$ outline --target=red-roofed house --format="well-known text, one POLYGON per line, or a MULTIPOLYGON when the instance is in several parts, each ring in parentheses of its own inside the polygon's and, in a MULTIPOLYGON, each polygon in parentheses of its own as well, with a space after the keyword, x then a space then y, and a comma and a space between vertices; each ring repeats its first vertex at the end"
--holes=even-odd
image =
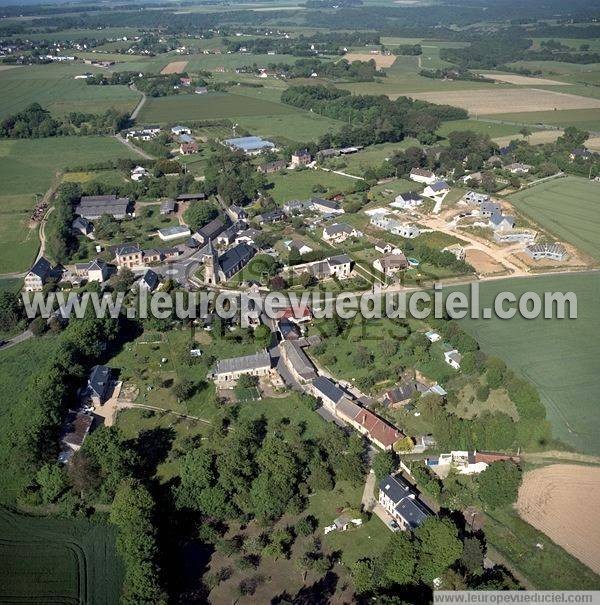
POLYGON ((287 319, 293 322, 297 323, 301 323, 311 321, 313 317, 310 308, 307 306, 299 306, 297 307, 287 307, 280 311, 278 317, 280 319, 287 319))
POLYGON ((520 456, 505 454, 494 452, 485 452, 475 451, 475 463, 483 462, 489 464, 499 461, 507 460, 511 460, 516 463, 520 463, 520 456))
POLYGON ((357 430, 368 437, 372 442, 385 451, 389 451, 397 441, 406 437, 401 431, 380 418, 370 411, 362 407, 351 422, 351 423, 357 430))

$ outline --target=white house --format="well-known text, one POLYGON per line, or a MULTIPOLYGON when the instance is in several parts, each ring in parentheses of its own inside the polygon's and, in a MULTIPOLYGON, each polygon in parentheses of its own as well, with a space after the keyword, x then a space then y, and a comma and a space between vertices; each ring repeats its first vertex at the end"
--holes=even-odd
POLYGON ((503 232, 512 230, 515 225, 515 220, 512 216, 508 216, 499 214, 493 214, 489 219, 489 226, 495 231, 499 231, 503 232))
POLYGON ((428 185, 434 183, 437 179, 434 173, 426 169, 422 169, 417 167, 412 169, 410 175, 410 179, 416 182, 423 183, 428 185))
POLYGON ((423 502, 419 499, 417 494, 409 483, 400 475, 395 476, 389 475, 380 482, 378 500, 380 505, 391 515, 398 526, 397 528, 403 531, 408 530, 413 530, 420 526, 432 513, 423 502))
POLYGON ((288 240, 284 242, 284 244, 288 251, 295 250, 301 255, 306 254, 313 251, 314 249, 301 240, 294 239, 296 240, 288 240))
POLYGON ((139 181, 144 178, 149 174, 147 170, 140 166, 136 166, 131 172, 131 180, 135 181, 139 181))
POLYGON ((518 162, 516 162, 505 166, 504 168, 513 174, 528 174, 533 167, 530 165, 518 162))
POLYGON ((428 340, 433 343, 437 342, 441 340, 441 335, 438 333, 434 331, 431 330, 427 332, 426 331, 425 335, 428 340))
POLYGON ((441 471, 453 468, 460 474, 465 475, 479 474, 488 468, 489 465, 485 462, 477 459, 476 452, 470 451, 452 451, 449 453, 442 453, 435 459, 428 459, 427 464, 437 471, 436 467, 442 467, 441 471))
POLYGON ((327 242, 340 243, 351 237, 361 237, 362 233, 354 227, 345 223, 334 223, 323 228, 322 238, 327 242))
POLYGON ((183 134, 187 135, 191 135, 191 128, 180 125, 176 125, 171 128, 171 133, 177 136, 181 136, 183 134))
POLYGON ((401 209, 408 209, 417 207, 421 205, 424 201, 422 197, 418 194, 412 191, 408 191, 410 192, 405 192, 398 195, 393 202, 390 203, 390 206, 401 209))
POLYGON ((490 196, 486 194, 478 193, 474 191, 469 191, 463 196, 462 200, 471 205, 479 205, 485 202, 490 202, 490 196))
POLYGON ((159 238, 164 241, 169 241, 177 239, 184 237, 191 237, 191 230, 187 226, 179 225, 174 225, 176 226, 167 227, 159 229, 158 232, 159 238))
POLYGON ((438 181, 429 185, 424 189, 423 194, 428 197, 437 199, 438 198, 443 198, 449 193, 450 189, 449 185, 444 181, 438 181))
POLYGON ((452 350, 444 352, 444 358, 446 363, 458 371, 460 368, 460 362, 463 356, 456 349, 452 349, 452 350))

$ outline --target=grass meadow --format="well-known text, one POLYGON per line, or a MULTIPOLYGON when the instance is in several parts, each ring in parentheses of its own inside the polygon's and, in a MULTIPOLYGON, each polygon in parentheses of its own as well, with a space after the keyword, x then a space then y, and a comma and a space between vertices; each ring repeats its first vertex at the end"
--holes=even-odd
POLYGON ((542 317, 532 320, 516 317, 510 320, 490 319, 465 319, 460 322, 478 341, 486 353, 500 357, 515 371, 537 386, 556 438, 575 450, 594 455, 600 455, 600 444, 597 438, 600 422, 597 395, 600 385, 597 363, 600 353, 600 321, 597 311, 597 302, 600 296, 600 283, 597 272, 551 275, 481 283, 481 307, 489 307, 498 293, 509 291, 518 296, 526 292, 574 292, 577 297, 577 319, 546 319, 542 317))
POLYGON ((583 178, 569 177, 544 182, 511 195, 509 199, 517 208, 554 235, 571 243, 596 259, 600 261, 600 184, 583 178))
POLYGON ((506 136, 517 135, 522 127, 518 125, 493 122, 489 122, 482 120, 466 119, 464 120, 458 120, 443 122, 437 130, 437 134, 443 137, 447 137, 450 132, 457 131, 464 131, 469 130, 481 134, 488 134, 491 139, 506 136))
MULTIPOLYGON (((499 113, 491 115, 490 119, 509 122, 515 124, 540 125, 562 126, 560 127, 574 126, 581 129, 591 131, 600 131, 600 109, 577 109, 577 110, 533 111, 529 112, 499 113)), ((485 119, 486 116, 482 114, 481 118, 485 119)))
POLYGON ((54 114, 63 115, 75 111, 90 113, 101 113, 111 108, 123 111, 132 111, 136 105, 140 95, 124 86, 95 86, 87 85, 84 80, 75 80, 74 76, 89 71, 99 71, 89 65, 76 64, 72 65, 51 65, 22 66, 0 72, 0 119, 16 113, 35 101, 54 114))
POLYGON ((122 565, 115 548, 116 529, 107 525, 96 525, 82 519, 37 518, 22 515, 0 507, 0 602, 25 604, 58 603, 68 604, 83 603, 91 605, 110 605, 119 601, 123 572, 122 565))
POLYGON ((268 180, 274 183, 274 187, 267 192, 276 202, 283 203, 292 199, 307 199, 311 197, 323 197, 335 192, 345 192, 352 189, 356 182, 354 179, 326 171, 306 169, 306 170, 285 171, 268 176, 268 180), (315 192, 314 188, 319 186, 324 187, 326 191, 315 192))
POLYGON ((37 250, 39 243, 35 229, 29 228, 29 218, 36 203, 36 199, 40 199, 51 186, 57 174, 64 169, 92 162, 97 162, 118 157, 129 158, 138 157, 115 139, 108 137, 55 137, 57 138, 6 140, 0 140, 0 180, 2 187, 0 194, 0 273, 23 271, 28 267, 37 250))

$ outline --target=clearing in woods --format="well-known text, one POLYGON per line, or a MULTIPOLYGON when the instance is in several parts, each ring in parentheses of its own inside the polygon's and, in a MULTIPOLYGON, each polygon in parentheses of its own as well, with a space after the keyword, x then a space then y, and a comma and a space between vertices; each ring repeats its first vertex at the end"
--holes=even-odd
POLYGON ((529 89, 500 89, 438 92, 427 92, 405 93, 407 96, 439 104, 448 104, 466 109, 470 114, 489 115, 522 112, 566 110, 600 108, 600 100, 564 93, 539 89, 527 88, 529 89))
POLYGON ((542 227, 558 237, 567 241, 596 259, 600 261, 600 215, 598 211, 600 207, 600 183, 579 177, 568 177, 544 182, 511 195, 509 199, 517 209, 530 217, 542 227))
POLYGON ((591 467, 579 465, 556 464, 526 472, 524 476, 517 503, 519 515, 597 573, 600 573, 600 526, 595 519, 595 514, 600 508, 600 467, 591 467))
POLYGON ((42 605, 59 603, 67 605, 109 605, 119 602, 123 574, 122 565, 115 548, 115 529, 108 525, 95 525, 84 520, 74 519, 39 518, 22 515, 0 507, 0 602, 42 605))
POLYGON ((162 69, 160 73, 164 75, 175 74, 184 72, 189 61, 185 60, 183 61, 177 61, 171 62, 162 69))

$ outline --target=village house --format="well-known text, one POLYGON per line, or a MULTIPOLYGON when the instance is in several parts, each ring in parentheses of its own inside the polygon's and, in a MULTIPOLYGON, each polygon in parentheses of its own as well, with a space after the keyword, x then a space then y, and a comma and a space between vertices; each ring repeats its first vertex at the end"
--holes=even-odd
POLYGON ((359 412, 350 423, 354 427, 376 445, 384 451, 391 451, 395 443, 406 436, 398 429, 379 417, 369 410, 361 408, 359 412))
POLYGON ((493 214, 489 219, 489 225, 494 231, 498 231, 502 232, 509 231, 513 229, 515 225, 515 221, 514 217, 498 214, 493 214))
POLYGON ((420 234, 420 231, 417 226, 403 223, 393 217, 380 213, 378 213, 371 216, 370 223, 378 228, 386 230, 393 234, 409 239, 417 238, 420 234))
POLYGON ((90 430, 93 423, 93 416, 80 411, 69 410, 64 424, 61 430, 60 439, 61 450, 58 457, 58 462, 62 464, 68 463, 72 457, 82 446, 90 430))
POLYGON ((569 155, 570 160, 573 161, 576 159, 588 160, 592 155, 591 151, 585 148, 577 148, 573 149, 569 155))
POLYGON ((117 219, 123 219, 131 213, 131 203, 129 198, 119 198, 115 195, 102 195, 98 196, 82 196, 78 205, 74 208, 74 213, 89 220, 95 220, 100 218, 104 215, 110 215, 117 219))
POLYGON ((281 318, 277 323, 277 328, 281 336, 282 340, 297 340, 302 337, 302 332, 300 327, 296 324, 286 318, 281 318))
POLYGON ((463 196, 462 200, 466 202, 467 204, 472 205, 480 205, 485 202, 489 202, 491 197, 487 194, 483 194, 473 191, 469 191, 463 196))
POLYGON ((352 260, 348 255, 344 254, 330 257, 322 261, 316 262, 310 266, 309 271, 316 279, 324 279, 334 277, 338 279, 346 279, 350 277, 352 270, 352 260))
POLYGON ((329 148, 328 149, 324 149, 317 152, 317 159, 322 160, 326 159, 340 155, 340 153, 337 149, 329 148))
POLYGON ((408 267, 408 262, 405 255, 400 251, 387 254, 377 259, 373 263, 373 267, 385 275, 392 275, 408 267))
POLYGON ((171 128, 171 133, 176 136, 187 135, 191 135, 191 129, 188 127, 180 125, 176 125, 171 128))
POLYGON ((74 272, 77 277, 83 277, 89 282, 97 282, 102 284, 110 277, 110 268, 102 259, 96 259, 86 263, 76 264, 74 268, 74 272))
POLYGON ((424 189, 423 194, 427 197, 433 198, 435 199, 439 198, 443 198, 449 193, 450 189, 449 185, 444 181, 438 181, 429 185, 424 189))
POLYGON ((285 246, 287 250, 291 252, 293 250, 297 251, 300 255, 304 255, 313 251, 313 248, 308 245, 302 240, 295 239, 293 240, 288 240, 284 242, 284 246, 285 246))
POLYGON ((160 279, 157 273, 151 269, 147 269, 137 283, 137 287, 139 291, 144 291, 150 293, 157 289, 160 284, 160 279))
POLYGON ((395 197, 394 201, 389 204, 390 206, 401 209, 411 209, 420 206, 424 201, 423 197, 412 191, 402 193, 395 197))
POLYGON ((216 239, 216 237, 230 225, 229 217, 221 217, 219 216, 208 223, 191 236, 205 246, 210 241, 216 239))
POLYGON ((312 210, 312 202, 309 200, 290 200, 283 205, 283 210, 286 214, 291 216, 296 214, 300 214, 308 210, 312 210))
POLYGON ((271 372, 271 358, 267 350, 250 355, 227 359, 217 361, 214 367, 209 373, 207 377, 213 380, 218 388, 225 388, 229 389, 234 388, 239 378, 244 375, 260 377, 267 375, 271 372))
POLYGON ((314 366, 304 351, 302 342, 295 340, 284 340, 280 345, 281 358, 285 366, 295 380, 302 384, 308 383, 318 377, 314 366))
POLYGON ((287 165, 285 160, 277 160, 275 161, 269 162, 262 164, 257 167, 257 171, 263 174, 270 174, 278 172, 286 168, 287 165))
POLYGON ((528 174, 533 167, 530 165, 518 162, 516 162, 507 165, 503 168, 513 174, 528 174))
POLYGON ((393 518, 399 526, 400 531, 413 530, 420 526, 427 518, 433 514, 423 502, 419 498, 416 492, 410 484, 400 475, 395 476, 389 475, 380 482, 378 502, 393 518))
POLYGON ((285 213, 280 209, 275 209, 275 210, 264 213, 257 216, 256 219, 260 225, 267 224, 272 224, 283 221, 287 218, 285 213))
POLYGON ((481 172, 474 172, 463 176, 460 180, 463 184, 467 184, 471 183, 472 186, 478 186, 482 182, 483 176, 481 172))
POLYGON ((323 376, 319 376, 314 379, 308 388, 312 395, 314 396, 322 402, 323 406, 331 412, 334 413, 337 405, 346 395, 333 381, 323 376))
POLYGON ((102 365, 95 365, 92 369, 89 375, 86 389, 85 390, 85 396, 90 399, 91 403, 95 406, 104 404, 108 397, 111 385, 111 370, 109 367, 102 365))
POLYGON ((223 231, 217 236, 216 241, 217 245, 229 245, 234 242, 238 234, 242 232, 248 228, 248 224, 242 220, 238 220, 229 227, 223 231))
POLYGON ((131 138, 145 141, 149 141, 153 139, 161 132, 161 128, 158 126, 147 126, 146 128, 140 129, 131 130, 126 133, 126 138, 130 139, 131 138))
POLYGON ((437 180, 436 175, 432 172, 426 169, 416 167, 411 170, 409 178, 416 182, 423 183, 428 185, 433 183, 437 180))
POLYGON ((415 393, 423 393, 428 390, 426 386, 414 380, 404 380, 391 389, 390 389, 384 394, 383 401, 384 406, 388 406, 393 408, 405 405, 410 402, 415 393))
POLYGON ((312 157, 310 153, 309 153, 307 149, 296 151, 296 152, 292 154, 291 159, 291 165, 294 167, 305 166, 312 161, 312 157))
POLYGON ((118 267, 125 267, 130 269, 136 267, 143 266, 143 252, 137 244, 125 244, 125 245, 117 247, 115 251, 115 259, 118 267))
POLYGON ((292 306, 286 307, 279 311, 276 316, 280 319, 287 319, 297 324, 309 323, 313 318, 312 312, 309 306, 305 305, 300 305, 298 306, 292 306))
POLYGON ((160 209, 160 214, 164 216, 165 215, 170 215, 176 211, 176 204, 175 200, 168 199, 161 202, 160 209))
POLYGON ((149 173, 144 167, 140 166, 136 166, 131 172, 131 180, 136 181, 136 182, 141 180, 149 175, 149 173))
POLYGON ((361 237, 362 233, 352 226, 346 223, 335 223, 324 227, 322 234, 322 239, 329 243, 341 243, 352 237, 361 237))
POLYGON ((193 154, 198 153, 199 149, 198 144, 194 141, 187 142, 182 142, 179 149, 181 155, 189 155, 193 154))
POLYGON ((565 260, 568 256, 566 248, 562 245, 558 243, 551 244, 532 244, 525 247, 524 251, 531 259, 535 260, 548 259, 548 260, 561 261, 565 260))
POLYGON ((310 209, 323 214, 327 214, 331 215, 336 214, 343 214, 344 212, 343 208, 338 203, 334 201, 321 198, 312 198, 310 201, 310 209))
POLYGON ((93 237, 90 238, 94 228, 92 223, 84 217, 79 216, 74 219, 72 223, 72 229, 75 233, 79 233, 93 240, 93 237))
POLYGON ((191 230, 187 226, 179 225, 174 225, 172 226, 158 229, 158 234, 159 238, 163 241, 170 241, 182 238, 191 236, 191 230))
POLYGON ((235 205, 231 205, 227 210, 228 215, 230 216, 231 220, 236 221, 248 218, 248 214, 242 207, 235 205))
POLYGON ((235 244, 244 243, 253 245, 255 238, 262 232, 252 228, 250 228, 238 233, 234 241, 235 244))
POLYGON ((24 280, 24 287, 25 291, 29 292, 42 291, 44 285, 52 274, 52 267, 49 261, 45 257, 40 257, 27 273, 24 280))
POLYGON ((383 242, 382 240, 377 240, 374 245, 375 250, 380 253, 383 254, 387 254, 391 253, 394 249, 394 246, 390 243, 383 242))
POLYGON ((478 474, 485 470, 489 465, 485 462, 476 460, 475 452, 471 451, 452 451, 448 454, 443 453, 434 458, 426 458, 426 464, 437 474, 444 476, 449 472, 451 468, 455 470, 462 475, 467 475, 478 474))
POLYGON ((444 358, 445 362, 456 370, 460 370, 460 363, 463 356, 455 349, 444 352, 444 358))
POLYGON ((486 217, 490 217, 494 215, 502 214, 502 210, 500 205, 496 203, 488 202, 484 202, 480 204, 480 209, 479 211, 481 216, 486 217))

